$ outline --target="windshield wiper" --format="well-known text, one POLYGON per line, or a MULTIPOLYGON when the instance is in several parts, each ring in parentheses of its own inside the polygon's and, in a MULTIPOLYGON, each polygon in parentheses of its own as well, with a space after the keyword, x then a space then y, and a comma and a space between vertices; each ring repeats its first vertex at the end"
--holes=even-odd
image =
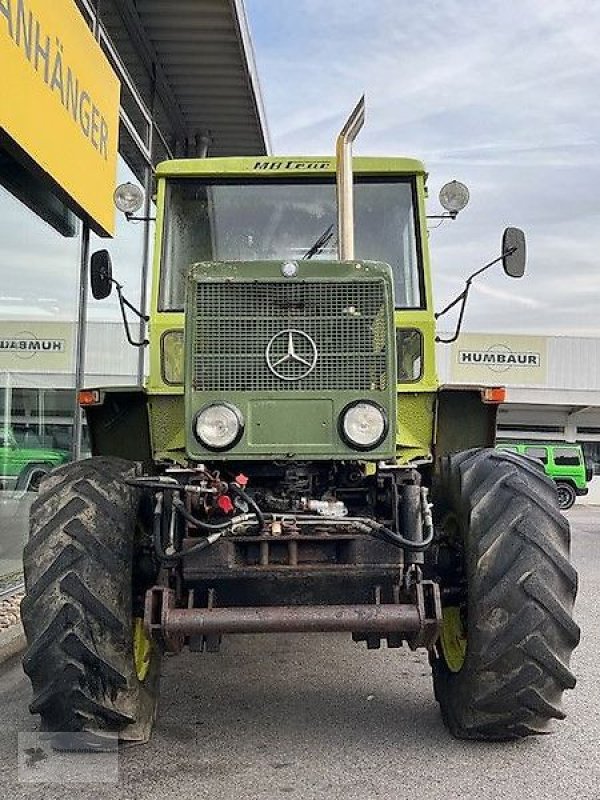
POLYGON ((302 256, 302 260, 307 260, 318 254, 322 251, 332 238, 334 234, 334 225, 332 224, 323 232, 306 253, 302 256))

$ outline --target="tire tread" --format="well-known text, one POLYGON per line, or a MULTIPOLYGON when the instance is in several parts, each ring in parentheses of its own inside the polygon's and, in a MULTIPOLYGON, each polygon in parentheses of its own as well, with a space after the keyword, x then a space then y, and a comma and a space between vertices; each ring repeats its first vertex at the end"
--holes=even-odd
POLYGON ((561 703, 563 690, 574 688, 576 680, 569 667, 570 654, 579 641, 580 633, 572 614, 577 587, 577 574, 569 560, 570 534, 569 523, 559 511, 554 483, 536 465, 517 455, 486 449, 469 451, 448 457, 441 470, 440 505, 456 516, 464 536, 465 564, 468 582, 468 640, 466 661, 459 673, 450 673, 440 652, 432 655, 435 689, 445 722, 458 738, 502 740, 549 732, 549 721, 564 719, 561 703))
POLYGON ((131 617, 131 567, 138 498, 124 480, 135 474, 136 466, 121 459, 93 458, 64 465, 50 473, 42 482, 30 515, 31 537, 24 550, 25 595, 21 608, 28 646, 23 659, 23 668, 30 678, 33 689, 32 712, 41 714, 43 730, 59 732, 119 732, 136 722, 139 687, 133 663, 131 617))

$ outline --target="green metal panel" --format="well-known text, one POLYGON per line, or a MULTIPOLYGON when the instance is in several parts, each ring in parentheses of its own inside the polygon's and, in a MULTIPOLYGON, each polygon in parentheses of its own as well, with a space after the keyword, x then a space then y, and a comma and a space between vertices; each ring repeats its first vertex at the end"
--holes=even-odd
POLYGON ((321 459, 388 458, 395 454, 396 404, 396 373, 393 318, 393 285, 390 265, 373 262, 299 262, 297 275, 289 279, 282 276, 282 262, 209 263, 195 265, 190 272, 186 312, 186 451, 191 458, 206 459, 212 455, 192 435, 193 418, 202 406, 215 402, 233 403, 241 412, 246 428, 239 442, 219 458, 258 459, 297 457, 321 459), (363 453, 345 444, 337 428, 342 410, 355 400, 372 400, 384 409, 389 426, 385 439, 376 449, 363 453), (315 370, 304 378, 287 381, 273 375, 267 364, 267 350, 274 337, 291 330, 310 333, 318 352, 315 370), (203 291, 208 284, 223 294, 223 307, 208 305, 203 291), (247 308, 237 299, 233 315, 227 306, 234 294, 249 298, 247 308), (361 289, 377 288, 378 306, 369 305, 370 294, 361 295, 361 289), (342 309, 346 295, 339 292, 341 286, 348 292, 348 306, 342 309), (325 365, 327 354, 334 353, 336 361, 325 365), (197 361, 197 352, 207 343, 206 351, 197 361), (371 380, 364 380, 370 369, 374 369, 371 380), (232 326, 237 334, 231 337, 227 326, 232 326), (254 308, 254 295, 262 301, 254 308), (224 340, 226 351, 217 351, 224 340), (217 366, 211 365, 217 352, 217 366))
POLYGON ((175 458, 173 454, 179 452, 182 459, 185 446, 184 425, 184 399, 182 395, 165 396, 160 394, 148 397, 149 407, 151 441, 155 460, 165 457, 175 458))
MULTIPOLYGON (((310 405, 310 413, 294 408, 294 414, 281 414, 280 421, 273 414, 280 402, 280 398, 275 394, 271 399, 255 401, 256 409, 248 413, 247 425, 258 446, 264 444, 262 431, 258 432, 256 428, 261 428, 265 419, 275 421, 274 428, 279 427, 288 434, 290 441, 323 444, 326 438, 338 436, 334 425, 323 426, 328 413, 335 414, 335 405, 331 411, 332 401, 309 398, 289 401, 293 404, 297 403, 310 405)), ((423 393, 402 393, 398 398, 396 445, 396 456, 400 462, 405 463, 417 458, 426 458, 431 454, 434 420, 435 392, 423 393)), ((150 414, 152 446, 156 458, 167 458, 183 460, 185 456, 184 396, 167 396, 161 395, 148 397, 150 414)), ((346 448, 347 458, 361 459, 362 455, 346 448)), ((238 397, 229 399, 235 403, 241 403, 238 397)), ((220 457, 211 453, 212 459, 220 457)))
POLYGON ((434 408, 436 396, 435 392, 421 393, 401 393, 398 399, 397 452, 397 459, 403 463, 416 459, 428 458, 432 450, 434 415, 434 408))
MULTIPOLYGON (((302 179, 308 176, 320 176, 336 173, 336 159, 331 156, 298 157, 286 156, 284 157, 243 157, 171 160, 159 164, 156 169, 157 177, 168 177, 203 176, 286 177, 294 176, 302 179)), ((353 167, 356 174, 389 175, 393 174, 408 175, 426 175, 425 168, 420 161, 407 158, 373 157, 359 157, 353 159, 353 167)))
POLYGON ((276 398, 272 400, 257 400, 248 402, 248 412, 247 435, 249 447, 271 446, 273 442, 286 442, 292 447, 306 447, 310 449, 323 447, 330 448, 335 439, 335 411, 333 401, 328 399, 282 399, 276 398))

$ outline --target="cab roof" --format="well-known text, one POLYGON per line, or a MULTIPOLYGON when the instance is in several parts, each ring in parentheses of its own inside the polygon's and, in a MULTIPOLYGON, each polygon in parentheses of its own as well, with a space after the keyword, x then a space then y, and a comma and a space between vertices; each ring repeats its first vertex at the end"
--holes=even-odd
MULTIPOLYGON (((316 157, 302 157, 287 156, 271 157, 256 156, 252 157, 238 157, 170 160, 160 163, 156 168, 157 177, 214 176, 234 176, 270 177, 299 175, 322 175, 335 174, 336 160, 334 156, 316 157)), ((398 174, 409 175, 427 175, 423 163, 415 159, 391 157, 357 157, 352 160, 355 174, 380 175, 398 174)))

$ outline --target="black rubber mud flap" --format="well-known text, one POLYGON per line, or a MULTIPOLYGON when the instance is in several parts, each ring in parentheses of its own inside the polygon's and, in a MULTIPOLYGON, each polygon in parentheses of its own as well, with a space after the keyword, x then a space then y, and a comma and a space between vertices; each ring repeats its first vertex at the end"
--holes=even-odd
POLYGON ((561 703, 564 690, 575 687, 575 678, 569 667, 570 655, 579 642, 580 631, 572 616, 578 577, 569 560, 570 538, 569 523, 559 511, 556 490, 551 480, 527 459, 510 453, 486 449, 468 451, 444 458, 436 492, 437 522, 449 542, 454 538, 466 590, 460 613, 467 645, 462 661, 448 658, 440 641, 431 655, 435 690, 445 723, 455 736, 468 739, 503 740, 549 732, 553 720, 565 717, 561 703))
POLYGON ((120 459, 100 457, 68 464, 51 472, 41 484, 30 514, 30 538, 23 551, 26 594, 20 607, 28 645, 22 664, 33 686, 32 713, 40 713, 44 730, 63 733, 63 745, 68 744, 69 733, 82 734, 71 738, 74 743, 84 742, 87 749, 102 749, 104 743, 116 737, 121 741, 148 741, 154 720, 160 670, 160 656, 155 647, 150 650, 148 673, 140 680, 133 652, 134 643, 133 620, 140 602, 134 597, 134 550, 139 518, 139 494, 123 481, 137 472, 135 464, 120 459))

